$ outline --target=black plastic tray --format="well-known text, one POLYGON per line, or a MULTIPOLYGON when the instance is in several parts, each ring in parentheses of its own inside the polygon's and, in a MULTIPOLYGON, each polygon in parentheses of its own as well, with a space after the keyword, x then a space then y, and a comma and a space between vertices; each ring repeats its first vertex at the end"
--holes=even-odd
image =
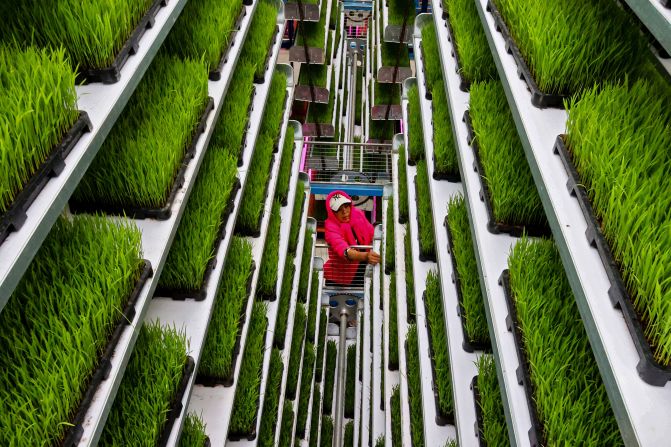
POLYGON ((463 119, 467 127, 468 143, 472 148, 474 155, 473 170, 478 173, 481 181, 480 200, 484 202, 488 217, 487 229, 491 233, 495 234, 506 233, 515 237, 519 237, 526 233, 528 235, 534 237, 551 236, 551 231, 549 226, 536 224, 530 225, 520 225, 501 223, 497 222, 494 217, 490 190, 486 181, 486 174, 481 162, 479 151, 480 150, 471 121, 468 109, 464 114, 463 119))
POLYGON ((264 69, 263 73, 260 77, 255 74, 254 79, 254 84, 263 84, 270 64, 270 60, 272 55, 272 49, 276 42, 279 34, 280 28, 277 24, 275 30, 269 43, 264 64, 264 69))
POLYGON ((120 78, 121 70, 130 56, 137 53, 139 46, 139 42, 143 36, 146 30, 152 28, 154 24, 155 17, 160 9, 168 4, 168 0, 155 0, 130 35, 115 58, 111 65, 103 68, 87 69, 79 69, 76 74, 76 84, 87 83, 101 82, 105 84, 112 84, 118 82, 120 78))
POLYGON ((478 440, 478 445, 481 447, 486 447, 487 445, 484 436, 484 425, 482 411, 480 405, 481 401, 480 398, 480 394, 478 386, 478 376, 474 376, 471 382, 470 387, 473 393, 475 407, 476 421, 474 424, 474 429, 475 435, 478 440))
POLYGON ((461 71, 461 62, 453 32, 450 23, 449 13, 444 9, 444 16, 446 25, 448 32, 448 40, 451 42, 452 48, 451 54, 455 60, 455 71, 460 79, 460 83, 459 87, 461 91, 466 92, 470 90, 471 81, 468 80, 463 77, 461 71))
POLYGON ((458 304, 457 307, 457 312, 460 318, 463 337, 462 348, 467 352, 471 353, 477 351, 492 352, 491 342, 476 342, 468 340, 464 315, 463 296, 461 290, 461 286, 459 274, 457 268, 457 263, 454 254, 453 237, 449 225, 448 215, 444 220, 444 224, 448 238, 448 251, 452 264, 452 269, 453 273, 451 278, 456 287, 458 304))
MULTIPOLYGON (((246 319, 246 305, 243 305, 241 310, 235 344, 234 344, 231 368, 231 373, 228 377, 224 378, 209 376, 199 373, 197 375, 194 383, 208 387, 213 387, 221 385, 228 387, 232 386, 235 381, 234 373, 238 355, 240 351, 240 347, 242 332, 246 319)), ((256 267, 254 262, 252 261, 247 284, 247 299, 250 300, 251 290, 251 284, 253 276, 253 273, 256 267)))
POLYGON ((535 391, 530 376, 529 364, 525 349, 524 338, 519 326, 516 309, 515 301, 512 295, 510 284, 509 270, 505 269, 501 275, 498 282, 504 291, 504 295, 509 312, 506 318, 506 324, 508 331, 512 333, 519 364, 516 370, 516 376, 518 384, 522 386, 524 390, 531 421, 531 426, 528 431, 530 447, 538 447, 546 445, 543 435, 544 431, 543 426, 539 418, 535 400, 535 391))
POLYGON ((506 43, 506 51, 513 56, 518 68, 517 73, 520 78, 524 80, 531 94, 531 102, 535 107, 542 108, 555 108, 564 109, 564 100, 569 98, 569 95, 565 95, 549 94, 541 91, 529 69, 527 64, 518 47, 514 39, 510 33, 504 20, 493 2, 489 0, 487 4, 487 9, 492 15, 494 19, 496 28, 503 36, 506 43))
MULTIPOLYGON (((207 287, 210 277, 217 265, 216 252, 208 262, 200 288, 196 290, 180 289, 175 289, 158 286, 154 294, 154 298, 159 297, 165 297, 180 301, 190 298, 200 302, 206 298, 207 291, 207 287)), ((240 188, 240 180, 236 176, 230 195, 228 203, 222 214, 220 226, 218 230, 218 234, 212 246, 217 248, 226 235, 225 229, 227 224, 229 215, 233 211, 235 199, 240 188)))
POLYGON ((181 380, 173 396, 167 413, 166 420, 162 430, 161 435, 156 445, 158 447, 165 447, 168 443, 169 438, 176 419, 178 419, 184 409, 182 402, 189 381, 195 369, 195 361, 191 356, 187 356, 185 366, 184 364, 181 380))
POLYGON ((561 159, 569 178, 567 185, 569 192, 576 197, 587 224, 586 237, 590 245, 596 249, 602 261, 609 281, 611 285, 608 291, 609 297, 613 306, 620 309, 639 357, 639 362, 635 368, 643 381, 654 386, 664 386, 671 378, 671 367, 661 365, 655 360, 652 350, 643 330, 644 324, 634 308, 633 299, 626 288, 622 279, 621 268, 613 256, 610 246, 601 229, 600 223, 596 216, 584 185, 573 163, 572 157, 564 142, 562 134, 555 141, 554 151, 561 159))
POLYGON ((86 112, 80 111, 78 119, 63 137, 60 143, 53 148, 51 153, 36 171, 23 188, 16 196, 6 212, 0 216, 0 244, 8 237, 11 232, 19 230, 28 218, 26 212, 48 182, 50 178, 59 176, 65 166, 65 159, 84 133, 88 132, 93 128, 86 112))
MULTIPOLYGON (((426 326, 429 344, 429 350, 431 365, 432 381, 432 388, 436 412, 435 423, 440 426, 444 426, 449 424, 454 425, 455 419, 454 412, 445 415, 440 408, 439 403, 438 389, 436 372, 435 371, 435 352, 433 346, 433 341, 431 328, 427 318, 426 322, 426 326)), ((422 301, 424 305, 425 315, 428 315, 428 310, 426 302, 426 291, 424 291, 422 295, 422 301)), ((444 309, 443 310, 443 318, 445 318, 444 309)))
POLYGON ((246 15, 246 9, 243 5, 241 11, 235 23, 234 30, 232 30, 229 36, 230 38, 227 48, 223 52, 219 62, 216 68, 210 71, 208 75, 208 79, 214 81, 219 81, 221 78, 221 74, 225 65, 228 61, 229 54, 232 47, 236 41, 237 35, 240 29, 242 21, 246 15))
POLYGON ((167 200, 164 206, 160 208, 144 208, 129 206, 111 205, 92 203, 81 203, 74 200, 70 200, 70 209, 72 213, 89 213, 102 212, 109 215, 116 215, 128 217, 134 219, 148 219, 165 220, 169 219, 172 213, 172 206, 179 190, 183 187, 185 175, 190 163, 194 156, 196 151, 196 147, 201 135, 205 130, 207 118, 214 107, 214 101, 212 97, 209 97, 205 108, 198 124, 193 133, 192 139, 188 147, 185 152, 180 168, 177 173, 167 200))
MULTIPOLYGON (((435 241, 434 242, 434 253, 430 254, 422 254, 420 246, 419 248, 419 260, 422 262, 436 262, 436 258, 435 241)), ((416 216, 418 232, 417 237, 419 243, 420 235, 420 227, 419 214, 419 210, 417 210, 416 216)), ((413 180, 415 188, 416 198, 416 201, 419 196, 418 194, 417 181, 417 174, 413 180)), ((429 198, 425 198, 422 200, 430 200, 429 198)))
POLYGON ((81 438, 84 432, 83 425, 88 411, 93 401, 94 396, 100 385, 104 381, 108 378, 112 367, 111 361, 122 334, 126 328, 133 320, 136 313, 135 306, 144 287, 148 279, 153 276, 153 270, 151 264, 148 260, 144 260, 141 273, 130 295, 126 304, 121 313, 121 316, 109 338, 105 349, 99 358, 98 365, 95 369, 90 377, 87 387, 83 394, 77 410, 71 422, 72 425, 66 431, 61 446, 66 447, 78 445, 81 438))
POLYGON ((461 177, 459 172, 454 173, 450 173, 438 172, 435 168, 435 154, 433 154, 434 167, 434 171, 432 175, 432 179, 439 181, 447 181, 451 183, 456 183, 461 182, 461 177))
POLYGON ((671 0, 661 0, 662 5, 667 8, 671 8, 671 0))

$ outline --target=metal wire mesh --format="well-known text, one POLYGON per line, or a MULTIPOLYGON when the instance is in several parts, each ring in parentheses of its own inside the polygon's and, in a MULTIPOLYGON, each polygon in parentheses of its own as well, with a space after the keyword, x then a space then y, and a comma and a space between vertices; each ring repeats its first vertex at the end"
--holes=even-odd
POLYGON ((385 184, 392 181, 391 149, 389 145, 380 145, 372 144, 364 145, 356 143, 338 145, 309 145, 307 149, 305 168, 308 172, 312 181, 323 182, 368 183, 385 184))

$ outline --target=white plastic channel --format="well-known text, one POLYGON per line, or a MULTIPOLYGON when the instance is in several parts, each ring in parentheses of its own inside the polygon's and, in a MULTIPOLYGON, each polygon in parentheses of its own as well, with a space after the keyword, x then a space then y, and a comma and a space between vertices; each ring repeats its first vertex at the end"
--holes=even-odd
MULTIPOLYGON (((602 262, 595 249, 590 247, 585 236, 586 222, 575 198, 571 197, 566 187, 568 177, 558 156, 554 155, 552 148, 557 136, 565 131, 566 111, 553 109, 539 109, 532 106, 526 86, 516 75, 517 67, 512 57, 505 51, 503 38, 495 31, 493 17, 486 10, 486 0, 477 0, 477 6, 511 109, 522 142, 571 286, 582 317, 621 432, 626 445, 655 446, 668 444, 671 437, 671 426, 668 422, 668 416, 671 412, 671 381, 663 387, 654 387, 643 382, 635 371, 639 358, 620 311, 612 307, 607 292, 610 285, 602 262)), ((635 3, 647 3, 643 0, 635 3)))
MULTIPOLYGON (((472 378, 477 374, 476 364, 478 353, 468 353, 463 348, 464 337, 458 312, 458 302, 456 286, 451 280, 454 267, 448 251, 449 244, 444 223, 449 200, 453 197, 463 195, 463 187, 461 182, 453 183, 433 179, 434 167, 433 153, 427 149, 433 147, 433 119, 431 102, 426 99, 426 90, 422 51, 417 51, 415 59, 425 143, 427 150, 426 156, 431 195, 436 244, 437 258, 441 281, 444 313, 446 325, 454 401, 455 423, 460 446, 478 446, 479 442, 474 429, 476 421, 475 404, 470 386, 472 378)), ((414 47, 418 49, 421 39, 421 28, 432 20, 432 14, 419 14, 415 20, 414 47)), ((443 79, 448 71, 451 78, 444 82, 459 86, 451 82, 457 75, 453 64, 443 68, 443 79)), ((450 56, 449 46, 446 51, 441 47, 442 53, 450 56)), ((442 31, 447 31, 443 24, 438 23, 437 28, 442 26, 442 31)), ((450 43, 439 40, 439 44, 450 43)), ((437 16, 436 21, 442 20, 437 16)), ((454 62, 450 58, 448 62, 454 62)))
MULTIPOLYGON (((206 297, 203 301, 195 302, 190 300, 178 301, 166 298, 156 298, 152 300, 144 321, 160 321, 163 326, 185 329, 191 355, 196 363, 196 371, 199 364, 214 303, 229 247, 231 242, 249 167, 259 132, 271 83, 272 76, 266 76, 264 83, 257 85, 251 113, 249 119, 250 125, 246 136, 243 157, 243 164, 237 172, 242 186, 236 197, 233 210, 229 216, 226 226, 226 235, 218 248, 216 256, 217 262, 206 288, 206 297)), ((237 381, 230 387, 226 387, 222 394, 223 400, 217 400, 216 404, 229 410, 216 414, 217 425, 211 422, 214 416, 203 408, 202 417, 210 428, 213 443, 222 430, 226 436, 230 419, 230 413, 237 381)), ((253 260, 259 266, 268 225, 279 165, 276 161, 269 176, 269 184, 259 238, 248 238, 252 245, 253 260)), ((254 299, 248 297, 245 323, 241 331, 240 350, 235 363, 234 378, 238 375, 244 354, 244 350, 254 299)), ((175 423, 168 441, 169 446, 177 445, 186 411, 182 411, 175 423)), ((193 374, 188 383, 182 402, 183 408, 188 409, 197 374, 193 374)), ((273 48, 268 69, 270 73, 274 71, 281 41, 277 39, 273 48)), ((254 297, 259 271, 258 267, 254 272, 252 278, 250 297, 254 297)), ((158 232, 150 226, 143 228, 143 236, 153 237, 158 232)), ((285 26, 282 12, 278 16, 281 34, 285 26)), ((147 223, 138 221, 138 225, 147 223)))
MULTIPOLYGON (((406 162, 409 211, 408 222, 411 234, 411 246, 413 262, 415 295, 416 320, 418 337, 422 394, 425 445, 444 445, 446 441, 456 437, 455 427, 450 425, 440 426, 436 424, 437 411, 432 387, 433 381, 426 317, 424 308, 423 295, 427 275, 430 270, 438 270, 435 262, 423 262, 419 260, 419 251, 417 213, 417 200, 414 181, 417 171, 416 166, 407 166, 407 152, 406 150, 406 162)), ((409 78, 404 82, 402 100, 403 122, 408 124, 408 103, 407 90, 412 83, 416 82, 416 78, 409 78)), ((404 135, 406 148, 409 148, 407 130, 404 135)))
MULTIPOLYGON (((184 185, 178 192, 172 207, 171 217, 165 221, 158 221, 150 219, 134 221, 142 232, 142 244, 143 256, 150 261, 154 269, 154 276, 147 281, 135 306, 136 314, 132 322, 122 334, 111 360, 111 370, 107 379, 102 382, 95 394, 83 423, 84 431, 79 445, 95 445, 98 441, 119 386, 139 332, 139 328, 146 314, 168 253, 191 191, 221 107, 231 76, 255 9, 255 4, 248 7, 247 13, 241 24, 241 30, 231 50, 231 55, 219 81, 208 81, 208 94, 214 98, 214 109, 208 117, 205 132, 200 136, 196 146, 196 152, 185 173, 184 185)), ((92 88, 100 84, 92 84, 84 87, 92 88)), ((135 59, 130 57, 128 64, 135 59)), ((122 77, 131 75, 122 73, 122 77)), ((136 67, 139 60, 135 60, 136 67)), ((125 82, 130 82, 127 78, 125 82)))
MULTIPOLYGON (((153 27, 146 30, 139 42, 137 53, 128 58, 121 71, 119 81, 113 84, 93 83, 76 87, 78 109, 86 112, 92 123, 92 130, 82 136, 65 160, 65 166, 60 175, 49 180, 27 211, 27 218, 20 230, 11 233, 0 246, 0 311, 4 308, 12 293, 81 179, 137 86, 186 3, 186 0, 174 0, 158 10, 153 27)), ((236 41, 236 46, 232 51, 229 65, 235 66, 240 46, 236 41)), ((227 79, 223 79, 223 85, 227 85, 227 79)), ((158 266, 152 263, 155 270, 158 266)), ((252 5, 250 13, 255 9, 252 5)))

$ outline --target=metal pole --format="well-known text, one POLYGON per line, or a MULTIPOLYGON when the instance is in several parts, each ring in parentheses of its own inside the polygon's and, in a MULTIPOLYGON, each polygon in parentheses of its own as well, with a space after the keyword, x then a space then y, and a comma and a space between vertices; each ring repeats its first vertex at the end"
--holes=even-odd
POLYGON ((336 407, 334 417, 334 428, 335 434, 333 442, 333 447, 343 447, 343 428, 344 406, 344 395, 346 375, 346 353, 347 349, 346 342, 346 334, 348 323, 348 315, 347 310, 343 308, 340 313, 340 325, 339 344, 338 361, 336 391, 336 407))

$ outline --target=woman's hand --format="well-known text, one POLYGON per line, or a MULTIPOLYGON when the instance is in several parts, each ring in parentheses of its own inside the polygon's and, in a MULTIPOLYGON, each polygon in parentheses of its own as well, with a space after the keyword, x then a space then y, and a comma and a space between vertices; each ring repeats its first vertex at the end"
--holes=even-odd
POLYGON ((366 260, 369 264, 374 265, 378 264, 380 261, 380 255, 371 249, 370 251, 366 252, 366 260))

